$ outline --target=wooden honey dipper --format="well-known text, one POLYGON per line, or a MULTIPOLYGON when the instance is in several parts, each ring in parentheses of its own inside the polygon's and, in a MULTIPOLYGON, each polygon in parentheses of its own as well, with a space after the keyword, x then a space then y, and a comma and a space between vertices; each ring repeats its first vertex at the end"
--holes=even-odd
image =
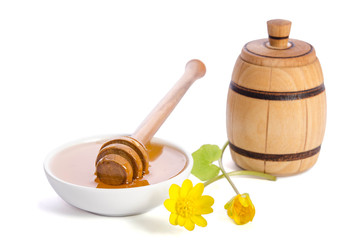
POLYGON ((204 76, 206 72, 205 64, 198 60, 191 60, 186 65, 184 74, 181 77, 171 89, 144 120, 135 132, 130 136, 124 136, 107 142, 101 147, 96 160, 96 173, 99 180, 104 183, 110 185, 118 185, 130 183, 135 179, 139 178, 148 173, 149 162, 148 155, 145 145, 149 142, 179 102, 194 81, 204 76))

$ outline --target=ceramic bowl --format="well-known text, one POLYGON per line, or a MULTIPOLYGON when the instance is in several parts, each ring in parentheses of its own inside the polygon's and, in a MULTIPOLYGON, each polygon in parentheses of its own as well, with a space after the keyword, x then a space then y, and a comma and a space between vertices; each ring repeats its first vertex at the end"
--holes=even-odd
POLYGON ((53 151, 46 159, 44 163, 44 168, 46 176, 50 184, 58 195, 69 204, 86 211, 101 215, 112 216, 123 216, 134 215, 144 213, 162 204, 164 200, 168 198, 168 191, 170 186, 174 183, 180 185, 189 176, 193 164, 192 157, 183 150, 177 145, 171 142, 160 139, 154 138, 155 141, 164 143, 177 149, 185 154, 188 160, 186 167, 177 175, 170 179, 158 183, 145 186, 130 188, 109 189, 103 188, 95 188, 73 184, 63 180, 56 176, 52 170, 52 165, 56 154, 78 144, 95 141, 99 141, 103 139, 109 139, 112 137, 101 137, 89 138, 73 142, 65 145, 53 151))

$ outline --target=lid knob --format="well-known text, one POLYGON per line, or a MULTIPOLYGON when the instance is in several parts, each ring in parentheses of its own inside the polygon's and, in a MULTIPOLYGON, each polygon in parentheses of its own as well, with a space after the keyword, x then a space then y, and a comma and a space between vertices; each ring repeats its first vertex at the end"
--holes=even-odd
POLYGON ((290 30, 291 28, 291 22, 287 20, 277 19, 273 19, 275 20, 271 20, 267 21, 267 25, 269 37, 269 45, 273 48, 284 49, 288 48, 290 44, 288 44, 290 30))

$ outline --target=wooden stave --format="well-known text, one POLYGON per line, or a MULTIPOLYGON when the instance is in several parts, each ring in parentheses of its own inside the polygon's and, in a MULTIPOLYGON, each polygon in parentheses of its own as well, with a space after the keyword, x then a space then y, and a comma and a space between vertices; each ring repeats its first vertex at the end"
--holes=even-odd
MULTIPOLYGON (((296 91, 308 90, 305 88, 311 88, 323 85, 323 91, 322 91, 316 95, 301 100, 306 107, 306 112, 310 111, 308 107, 313 109, 313 106, 311 102, 320 102, 320 107, 319 126, 313 126, 317 131, 319 135, 316 139, 308 141, 307 136, 305 139, 304 150, 309 150, 321 145, 323 138, 325 129, 326 109, 326 104, 323 77, 322 71, 319 62, 317 58, 310 64, 303 66, 294 67, 294 69, 288 68, 277 68, 254 65, 249 63, 244 62, 242 58, 238 57, 234 69, 232 77, 232 82, 239 84, 240 79, 240 75, 245 73, 245 69, 242 69, 243 65, 248 64, 259 69, 253 71, 253 73, 259 74, 265 71, 274 71, 278 70, 285 71, 285 69, 295 71, 302 71, 305 76, 302 80, 303 84, 296 84, 295 89, 291 90, 296 91), (312 79, 310 75, 315 76, 312 79)), ((305 171, 312 167, 317 161, 319 153, 304 159, 280 162, 261 160, 251 159, 236 153, 231 149, 230 149, 232 157, 236 164, 243 168, 253 170, 270 173, 278 175, 290 175, 305 171)), ((234 139, 232 129, 237 129, 241 126, 231 126, 233 121, 231 119, 230 112, 236 112, 231 109, 235 105, 235 101, 232 100, 233 90, 229 88, 227 108, 227 134, 230 142, 233 143, 234 139)), ((249 83, 261 88, 258 90, 270 90, 271 88, 270 83, 266 85, 265 83, 249 83)), ((266 99, 267 105, 274 104, 275 101, 266 99)), ((310 135, 313 131, 306 124, 306 128, 310 130, 305 133, 310 135)), ((279 89, 279 92, 286 92, 285 89, 279 89)), ((295 150, 288 153, 294 153, 299 152, 295 150)), ((285 154, 282 152, 275 152, 279 154, 285 154)), ((307 118, 310 117, 311 114, 307 114, 307 118)), ((277 89, 272 89, 278 93, 277 89)), ((245 86, 249 86, 247 82, 245 86)), ((262 150, 259 152, 266 152, 262 150)), ((264 150, 266 149, 264 145, 264 150)))
POLYGON ((259 39, 246 43, 243 48, 241 52, 240 57, 243 61, 256 65, 274 67, 299 67, 307 65, 313 62, 316 58, 316 53, 314 47, 308 43, 300 40, 294 39, 289 39, 289 43, 291 47, 284 49, 275 49, 268 47, 269 39, 259 39))

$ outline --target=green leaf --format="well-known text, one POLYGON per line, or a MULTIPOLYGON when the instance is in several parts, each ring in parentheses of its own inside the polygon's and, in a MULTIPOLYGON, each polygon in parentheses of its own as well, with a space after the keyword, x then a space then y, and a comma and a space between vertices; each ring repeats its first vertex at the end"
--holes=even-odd
POLYGON ((212 163, 215 161, 219 160, 221 158, 222 150, 216 145, 207 144, 202 146, 198 149, 198 150, 193 153, 192 152, 192 156, 194 161, 193 169, 192 167, 191 173, 202 181, 206 181, 212 178, 217 176, 219 174, 220 168, 212 163))

